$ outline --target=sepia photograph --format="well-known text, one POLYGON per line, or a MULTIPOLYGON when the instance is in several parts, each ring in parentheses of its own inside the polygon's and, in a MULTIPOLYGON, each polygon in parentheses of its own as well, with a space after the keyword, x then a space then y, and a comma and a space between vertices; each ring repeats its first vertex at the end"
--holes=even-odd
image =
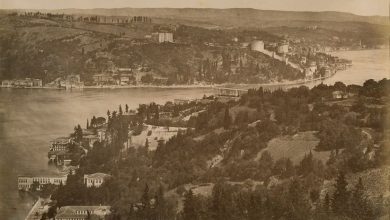
POLYGON ((389 0, 96 0, 0 0, 0 220, 390 220, 390 5, 389 0))

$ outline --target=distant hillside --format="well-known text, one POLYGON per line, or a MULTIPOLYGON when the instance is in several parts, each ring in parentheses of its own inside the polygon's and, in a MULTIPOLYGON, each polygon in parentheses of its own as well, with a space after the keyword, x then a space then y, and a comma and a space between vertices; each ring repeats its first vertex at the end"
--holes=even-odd
POLYGON ((173 8, 125 8, 103 9, 98 8, 96 9, 68 9, 54 10, 50 12, 70 14, 88 14, 103 15, 146 16, 184 20, 204 22, 212 22, 212 23, 224 26, 253 26, 257 25, 272 26, 274 21, 323 21, 346 22, 350 21, 359 22, 366 22, 376 24, 389 25, 388 17, 382 16, 361 16, 350 13, 328 11, 324 12, 305 12, 283 11, 249 9, 251 8, 220 9, 183 8, 179 9, 173 8))

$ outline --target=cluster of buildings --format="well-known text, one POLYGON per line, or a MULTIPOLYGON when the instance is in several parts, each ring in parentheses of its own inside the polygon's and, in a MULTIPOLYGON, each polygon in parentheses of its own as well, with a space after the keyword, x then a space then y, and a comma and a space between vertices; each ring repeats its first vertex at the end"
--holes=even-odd
MULTIPOLYGON (((38 190, 42 190, 43 186, 47 184, 60 185, 66 185, 67 178, 67 174, 60 174, 56 175, 50 175, 28 176, 18 176, 18 189, 23 191, 38 190), (36 189, 32 189, 35 185, 36 189)), ((94 173, 92 174, 85 174, 83 180, 84 178, 84 183, 86 187, 99 187, 107 180, 111 177, 111 175, 103 173, 94 173)))
MULTIPOLYGON (((263 41, 259 40, 255 40, 250 43, 247 43, 243 46, 249 47, 253 51, 260 52, 273 58, 283 62, 288 65, 304 73, 305 77, 305 81, 315 80, 329 77, 333 75, 337 70, 341 70, 345 69, 349 64, 350 66, 350 61, 340 60, 335 57, 329 60, 327 57, 323 57, 322 55, 327 56, 326 53, 315 52, 315 50, 309 48, 305 50, 310 52, 302 52, 296 51, 294 47, 290 46, 288 41, 284 40, 278 43, 270 43, 266 45, 263 41), (309 59, 307 53, 309 53, 311 58, 309 59)), ((225 92, 230 92, 226 90, 225 92)))
POLYGON ((117 68, 115 67, 104 73, 94 74, 92 77, 93 81, 93 85, 100 86, 110 85, 111 86, 125 86, 130 85, 147 84, 151 83, 166 84, 168 81, 168 77, 162 76, 154 72, 148 65, 144 64, 145 65, 138 65, 133 68, 117 68))
POLYGON ((84 88, 84 82, 81 81, 80 75, 71 74, 64 77, 60 77, 51 82, 45 85, 48 87, 58 88, 73 89, 80 89, 84 88))
POLYGON ((101 16, 103 15, 95 16, 82 16, 78 15, 56 14, 50 13, 34 12, 21 12, 23 13, 19 13, 16 15, 23 17, 31 17, 45 19, 55 19, 74 22, 83 22, 103 24, 119 24, 140 23, 152 23, 152 19, 150 17, 144 16, 101 16))
POLYGON ((84 150, 85 154, 89 151, 82 146, 87 146, 92 149, 96 141, 102 142, 106 140, 106 129, 107 131, 106 119, 102 117, 97 117, 93 122, 89 128, 82 130, 82 139, 80 143, 76 142, 73 137, 60 137, 55 139, 51 141, 51 144, 49 148, 48 155, 49 161, 54 163, 59 166, 64 165, 62 166, 67 166, 71 164, 71 157, 70 146, 73 145, 84 150))
POLYGON ((42 84, 42 80, 40 79, 25 78, 25 79, 4 80, 2 82, 2 87, 17 88, 38 88, 43 86, 42 84))
POLYGON ((152 19, 148 17, 144 16, 82 16, 78 17, 74 17, 73 20, 77 21, 93 23, 106 24, 118 24, 137 23, 152 23, 152 19))
MULTIPOLYGON (((60 137, 51 141, 48 154, 50 160, 56 161, 58 165, 64 165, 64 167, 71 168, 70 163, 71 154, 70 149, 71 146, 83 149, 85 153, 89 153, 83 146, 88 146, 92 148, 94 143, 97 141, 102 141, 106 140, 106 134, 107 126, 106 119, 102 117, 93 118, 90 125, 87 125, 87 129, 82 129, 82 140, 78 141, 73 137, 60 137)), ((58 209, 54 219, 65 220, 70 220, 105 219, 111 212, 111 206, 64 206, 58 209)), ((74 174, 73 170, 69 168, 70 172, 63 171, 56 175, 18 176, 17 182, 18 184, 18 189, 22 191, 41 191, 45 186, 50 184, 59 186, 60 185, 67 185, 67 177, 74 174)), ((86 188, 95 187, 99 187, 111 177, 111 175, 103 173, 84 174, 83 182, 86 188)), ((42 207, 37 204, 35 204, 29 214, 28 217, 33 216, 30 213, 36 213, 36 215, 43 214, 42 207)))
POLYGON ((43 13, 38 11, 36 12, 29 12, 25 11, 27 12, 21 12, 14 14, 21 17, 29 17, 45 19, 58 19, 70 21, 74 20, 72 15, 61 14, 45 13, 43 13))
POLYGON ((119 73, 121 74, 113 73, 99 73, 101 74, 97 74, 93 75, 93 82, 97 85, 122 85, 120 86, 130 85, 135 83, 135 78, 133 73, 119 73))
POLYGON ((29 78, 21 79, 3 80, 1 83, 1 87, 12 88, 41 88, 44 86, 50 88, 56 88, 73 89, 75 88, 80 89, 84 88, 84 82, 81 81, 80 75, 71 74, 64 77, 60 77, 47 84, 43 85, 43 81, 40 79, 29 78))

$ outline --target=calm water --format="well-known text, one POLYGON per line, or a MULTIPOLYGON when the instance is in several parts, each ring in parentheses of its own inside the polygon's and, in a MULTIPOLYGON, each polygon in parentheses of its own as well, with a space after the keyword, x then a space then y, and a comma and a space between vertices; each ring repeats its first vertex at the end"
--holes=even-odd
POLYGON ((200 98, 205 94, 210 94, 212 89, 160 89, 139 88, 135 89, 97 90, 72 91, 56 90, 22 89, 0 89, 0 96, 0 215, 0 219, 24 219, 34 201, 30 196, 19 195, 17 188, 17 175, 23 174, 56 172, 55 168, 49 167, 47 163, 47 152, 50 140, 58 136, 68 135, 79 122, 85 128, 87 118, 97 115, 105 116, 108 109, 117 109, 120 104, 128 104, 130 108, 136 108, 138 104, 152 102, 161 103, 178 98, 200 98))
POLYGON ((329 84, 333 84, 338 81, 340 81, 346 84, 353 84, 362 85, 367 79, 371 79, 380 80, 384 78, 390 79, 390 64, 389 49, 384 49, 382 50, 375 50, 353 51, 344 51, 336 52, 332 53, 332 55, 347 59, 353 62, 351 67, 344 71, 340 71, 336 73, 333 77, 324 80, 324 83, 329 84))
MULTIPOLYGON (((28 196, 18 195, 16 177, 20 174, 56 172, 54 168, 48 167, 46 155, 50 139, 69 134, 78 123, 85 127, 86 119, 96 115, 106 115, 107 109, 117 109, 119 104, 128 104, 130 108, 135 108, 141 103, 147 103, 153 101, 161 103, 178 98, 199 98, 212 92, 210 89, 136 89, 100 90, 69 91, 57 90, 0 89, 0 219, 24 219, 33 203, 33 199, 28 196)), ((376 79, 389 78, 390 63, 388 50, 375 50, 371 51, 360 51, 338 52, 333 55, 353 60, 353 66, 345 71, 339 72, 332 78, 328 79, 324 82, 332 84, 337 81, 341 81, 347 84, 361 84, 366 80, 370 78, 376 79)))

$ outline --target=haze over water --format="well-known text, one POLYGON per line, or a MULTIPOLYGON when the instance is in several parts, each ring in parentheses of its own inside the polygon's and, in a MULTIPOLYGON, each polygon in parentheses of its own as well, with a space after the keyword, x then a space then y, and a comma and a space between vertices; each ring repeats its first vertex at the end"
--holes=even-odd
MULTIPOLYGON (((47 152, 50 140, 56 137, 68 135, 72 132, 75 125, 79 124, 84 128, 86 124, 86 119, 94 116, 105 116, 108 109, 117 111, 119 104, 129 104, 130 109, 135 109, 139 104, 153 102, 161 104, 176 98, 200 98, 205 94, 211 94, 211 89, 170 89, 137 88, 133 89, 118 89, 112 90, 108 89, 102 90, 94 89, 78 91, 32 89, 0 89, 0 213, 1 219, 24 219, 33 203, 33 198, 19 195, 17 188, 17 175, 56 172, 54 168, 48 166, 47 152)), ((347 84, 361 84, 366 80, 371 78, 377 80, 384 78, 389 78, 390 70, 389 50, 368 50, 366 51, 347 51, 334 53, 334 55, 354 61, 353 66, 345 71, 339 72, 333 77, 323 82, 332 84, 337 81, 341 81, 347 84)))

